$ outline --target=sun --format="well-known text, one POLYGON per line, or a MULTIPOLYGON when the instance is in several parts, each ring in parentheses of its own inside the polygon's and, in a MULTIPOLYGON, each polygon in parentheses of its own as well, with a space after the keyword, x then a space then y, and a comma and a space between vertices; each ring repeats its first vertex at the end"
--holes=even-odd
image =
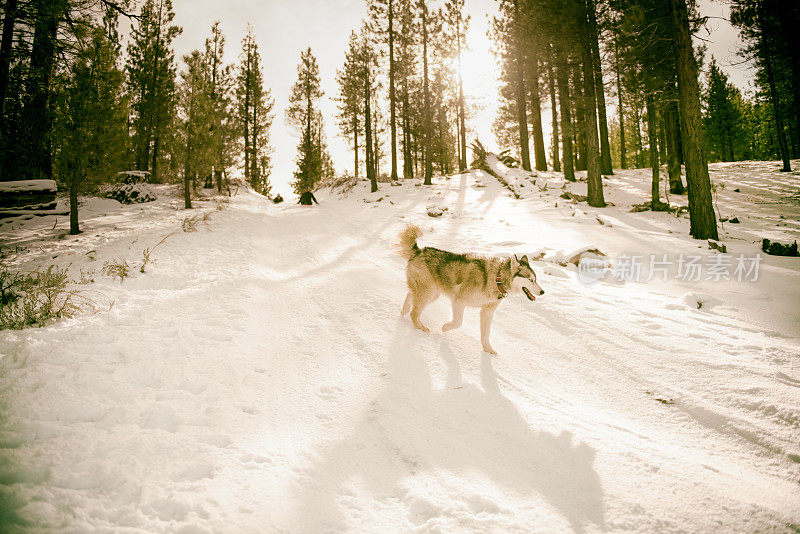
POLYGON ((467 50, 462 52, 461 69, 465 98, 468 102, 468 106, 472 111, 471 118, 468 113, 470 127, 482 142, 493 142, 492 125, 499 104, 498 100, 500 84, 499 79, 500 71, 497 59, 491 51, 492 44, 487 36, 486 25, 472 24, 466 36, 467 50))

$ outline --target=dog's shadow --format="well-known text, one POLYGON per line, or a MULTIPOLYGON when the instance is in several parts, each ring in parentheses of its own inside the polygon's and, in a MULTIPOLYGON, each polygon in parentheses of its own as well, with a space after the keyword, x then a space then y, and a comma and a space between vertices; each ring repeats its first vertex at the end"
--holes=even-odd
MULTIPOLYGON (((440 341, 440 355, 447 367, 446 387, 434 391, 426 361, 411 350, 420 337, 401 326, 389 352, 386 377, 387 387, 373 401, 347 437, 324 448, 298 484, 294 525, 305 531, 345 530, 349 526, 342 508, 354 501, 349 496, 356 494, 373 498, 377 507, 386 501, 403 502, 409 522, 419 526, 441 513, 412 490, 403 481, 411 476, 431 474, 445 486, 453 483, 454 476, 485 480, 477 488, 490 484, 505 497, 543 501, 563 516, 573 530, 580 532, 587 521, 604 526, 601 482, 593 467, 595 451, 586 444, 574 443, 568 431, 557 435, 532 429, 511 401, 505 398, 498 387, 490 356, 484 353, 481 368, 481 386, 462 382, 461 368, 446 339, 440 341)), ((487 495, 471 494, 468 488, 476 484, 467 483, 455 493, 468 509, 477 501, 503 510, 503 503, 492 504, 487 495)), ((364 511, 353 510, 352 515, 363 515, 364 511)))

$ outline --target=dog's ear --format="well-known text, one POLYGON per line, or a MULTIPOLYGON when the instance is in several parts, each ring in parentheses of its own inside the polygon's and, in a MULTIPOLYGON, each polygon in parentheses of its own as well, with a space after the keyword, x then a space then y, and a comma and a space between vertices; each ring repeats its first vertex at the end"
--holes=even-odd
POLYGON ((527 257, 527 255, 523 255, 521 259, 519 261, 520 263, 525 265, 529 265, 529 261, 527 257))

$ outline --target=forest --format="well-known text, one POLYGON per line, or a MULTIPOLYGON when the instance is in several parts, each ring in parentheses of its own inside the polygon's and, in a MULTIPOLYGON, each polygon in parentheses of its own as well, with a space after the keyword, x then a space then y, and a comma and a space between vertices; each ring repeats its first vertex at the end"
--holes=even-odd
MULTIPOLYGON (((261 50, 251 28, 238 47, 237 61, 225 62, 226 39, 219 21, 211 26, 202 46, 176 59, 172 44, 183 30, 175 24, 172 0, 7 0, 3 3, 0 54, 0 175, 3 180, 53 179, 70 194, 71 232, 79 232, 77 196, 97 191, 123 171, 144 171, 149 182, 182 184, 187 209, 196 190, 213 184, 221 191, 230 175, 242 176, 255 190, 270 197, 271 156, 270 130, 284 122, 299 138, 293 187, 298 194, 337 174, 327 144, 325 119, 333 122, 352 147, 353 171, 378 189, 378 181, 420 176, 428 185, 434 172, 443 175, 468 169, 468 148, 476 139, 472 108, 465 97, 460 67, 470 21, 463 0, 367 0, 363 23, 351 31, 344 62, 336 73, 337 95, 323 95, 316 57, 310 48, 302 50, 285 115, 275 126, 275 100, 262 75, 270 50, 261 50), (323 117, 319 104, 321 98, 335 98, 339 110, 335 117, 323 117), (121 18, 130 32, 120 33, 121 18)), ((690 0, 500 0, 489 32, 501 70, 500 103, 492 129, 500 149, 509 151, 522 169, 563 171, 566 180, 575 180, 575 171, 587 170, 589 205, 604 206, 602 176, 627 168, 652 168, 652 210, 665 209, 659 193, 662 177, 672 194, 688 193, 692 235, 698 238, 717 237, 707 162, 780 159, 785 172, 800 153, 800 80, 796 28, 800 7, 790 0, 730 0, 730 21, 741 33, 740 58, 754 65, 754 92, 746 95, 730 82, 714 58, 707 58, 702 36, 709 21, 690 0), (546 143, 543 121, 552 126, 546 143)))

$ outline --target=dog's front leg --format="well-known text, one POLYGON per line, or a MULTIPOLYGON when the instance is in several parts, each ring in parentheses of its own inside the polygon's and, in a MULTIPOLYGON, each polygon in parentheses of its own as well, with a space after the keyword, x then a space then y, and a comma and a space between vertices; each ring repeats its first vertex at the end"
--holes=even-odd
POLYGON ((491 325, 494 313, 497 307, 497 304, 491 304, 481 308, 480 314, 481 332, 481 341, 484 351, 496 355, 497 353, 492 347, 489 340, 491 325))
POLYGON ((465 308, 464 304, 459 301, 455 299, 452 302, 452 320, 442 326, 442 331, 446 332, 453 329, 458 328, 462 325, 463 319, 464 308, 465 308))

